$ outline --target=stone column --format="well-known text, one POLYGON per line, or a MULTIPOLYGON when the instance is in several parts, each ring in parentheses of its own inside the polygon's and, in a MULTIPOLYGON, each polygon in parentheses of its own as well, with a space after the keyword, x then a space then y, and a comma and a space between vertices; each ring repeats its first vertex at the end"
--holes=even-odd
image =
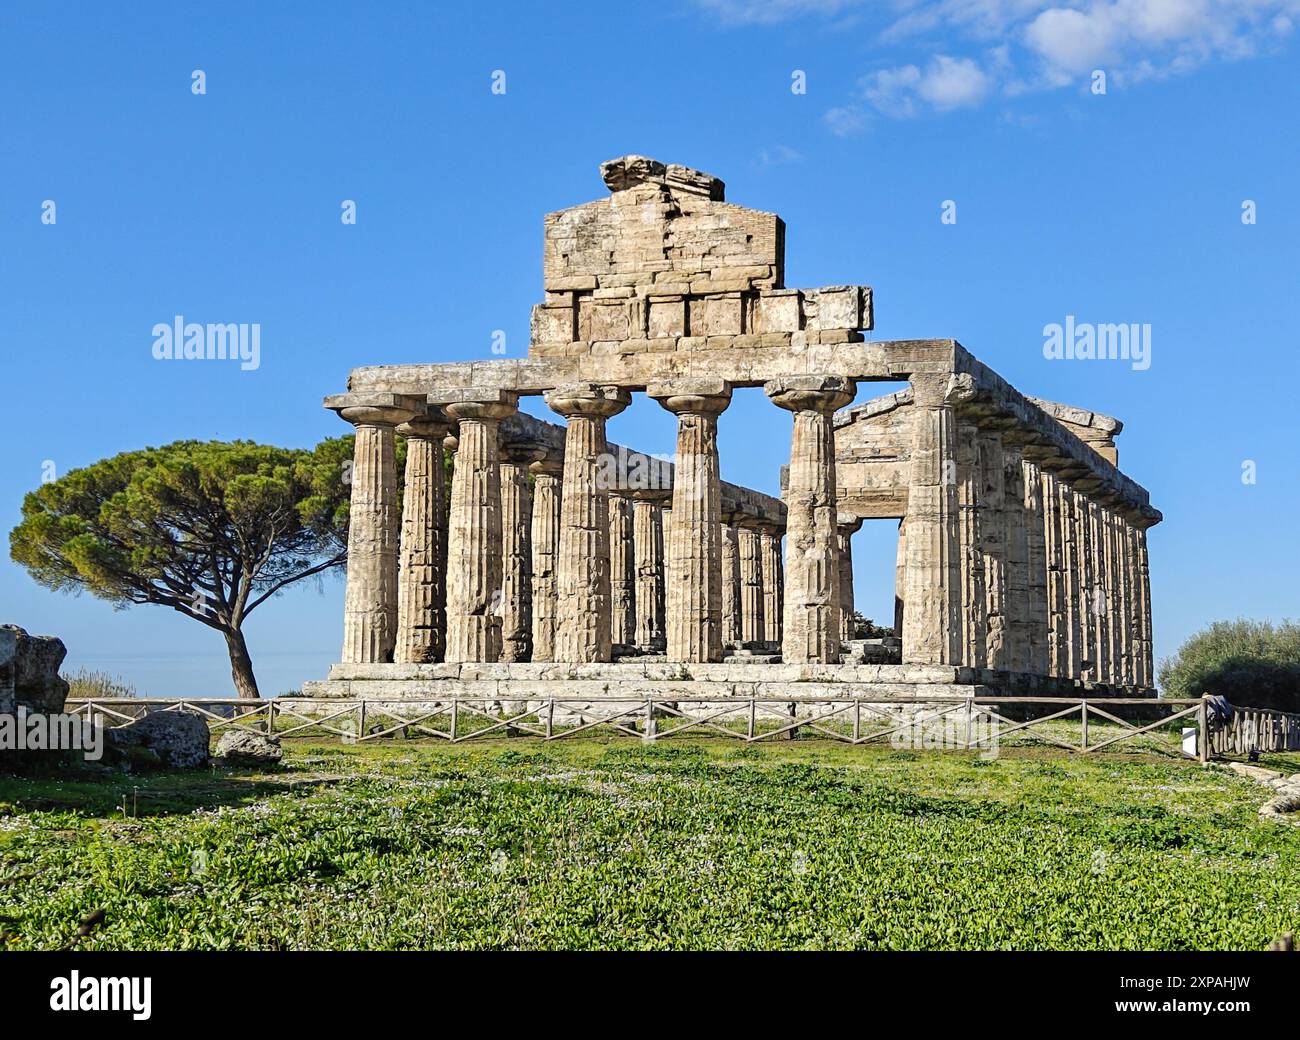
POLYGON ((529 485, 529 467, 545 455, 545 451, 533 443, 515 442, 502 445, 500 462, 502 553, 501 609, 502 641, 500 660, 504 662, 525 662, 532 659, 533 595, 531 530, 532 526, 532 492, 529 485))
POLYGON ((532 554, 532 661, 554 661, 557 618, 557 577, 560 522, 562 458, 557 452, 554 458, 549 456, 532 464, 530 468, 534 478, 532 510, 531 544, 532 554))
POLYGON ((981 478, 978 447, 979 429, 968 420, 959 420, 955 449, 962 591, 962 662, 969 667, 987 668, 986 648, 987 632, 987 601, 981 533, 984 521, 981 478))
POLYGON ((1146 528, 1135 531, 1136 541, 1136 575, 1138 599, 1137 612, 1139 621, 1141 640, 1139 655, 1140 664, 1139 675, 1141 684, 1145 687, 1153 687, 1155 682, 1153 655, 1153 630, 1147 534, 1146 528))
POLYGON ((614 645, 631 648, 636 643, 636 563, 634 545, 634 523, 632 499, 624 494, 612 494, 609 499, 611 608, 611 638, 614 645))
POLYGON ((1041 470, 1037 462, 1026 459, 1023 463, 1022 483, 1027 555, 1027 576, 1026 627, 1028 643, 1027 647, 1026 670, 1037 675, 1051 675, 1048 643, 1049 625, 1045 518, 1041 470))
POLYGON ((720 525, 721 549, 722 623, 722 639, 724 650, 738 648, 743 644, 742 625, 742 584, 739 542, 740 528, 728 520, 720 525))
POLYGON ((495 662, 500 658, 502 631, 501 607, 503 566, 502 555, 499 421, 516 410, 517 396, 507 392, 466 391, 444 404, 448 414, 459 421, 458 447, 450 502, 447 581, 447 637, 446 658, 447 662, 495 662))
POLYGON ((781 547, 782 531, 777 525, 768 524, 760 528, 759 535, 763 597, 763 641, 774 647, 781 647, 783 642, 785 589, 784 566, 781 547))
POLYGON ((1069 661, 1068 587, 1066 581, 1066 559, 1061 510, 1061 488, 1057 474, 1043 469, 1040 476, 1045 538, 1044 552, 1046 576, 1047 645, 1048 675, 1060 678, 1070 677, 1069 661))
POLYGON ((738 535, 741 593, 741 640, 743 645, 751 649, 766 641, 764 582, 762 533, 753 523, 739 527, 738 535))
POLYGON ((837 529, 837 541, 839 552, 839 568, 838 572, 840 612, 841 616, 841 642, 856 638, 853 621, 854 603, 852 550, 851 536, 860 530, 863 522, 862 518, 840 518, 837 529))
POLYGON ((665 608, 665 562, 661 503, 670 492, 659 490, 642 490, 633 493, 633 541, 635 556, 636 631, 635 642, 638 648, 647 652, 661 653, 666 649, 665 608))
POLYGON ((1099 677, 1096 668, 1095 620, 1094 547, 1091 530, 1089 503, 1087 497, 1076 488, 1073 493, 1075 536, 1077 540, 1078 591, 1078 609, 1080 642, 1078 661, 1080 679, 1096 682, 1099 677))
POLYGON ((903 639, 903 662, 918 664, 959 664, 962 659, 962 583, 960 571, 960 530, 957 506, 957 475, 955 461, 956 417, 946 395, 948 380, 944 375, 916 375, 911 379, 915 411, 907 512, 905 615, 903 639))
POLYGON ((834 376, 796 376, 765 383, 764 390, 775 404, 792 412, 794 419, 788 486, 786 490, 788 557, 783 607, 782 659, 786 663, 839 663, 841 633, 833 412, 853 400, 855 386, 851 380, 834 376))
POLYGON ((894 621, 894 631, 895 637, 901 640, 905 616, 906 539, 906 517, 899 518, 898 529, 898 541, 896 551, 895 586, 894 621))
POLYGON ((1029 564, 1022 445, 1004 434, 1004 510, 1007 545, 1006 565, 1007 573, 1005 610, 1007 618, 1008 647, 1007 666, 1010 670, 1021 673, 1030 671, 1031 639, 1029 609, 1029 564))
POLYGON ((622 411, 630 402, 629 394, 615 386, 580 384, 557 388, 544 394, 548 406, 567 419, 561 505, 560 546, 558 562, 556 659, 570 664, 612 660, 611 600, 608 503, 610 467, 601 460, 607 455, 606 420, 622 411))
POLYGON ((1087 515, 1092 572, 1092 582, 1090 603, 1093 643, 1094 677, 1096 681, 1106 683, 1111 681, 1109 645, 1109 612, 1110 593, 1106 551, 1105 524, 1101 507, 1095 500, 1089 499, 1087 515))
POLYGON ((989 669, 1008 670, 1010 666, 1010 639, 1006 604, 1007 592, 1007 555, 1005 509, 1005 472, 1001 436, 995 431, 981 431, 978 446, 978 455, 981 483, 980 538, 986 598, 985 616, 986 620, 985 663, 989 669))
POLYGON ((422 663, 442 661, 445 648, 445 626, 446 480, 443 442, 449 429, 446 417, 436 409, 426 416, 416 417, 396 429, 407 440, 398 577, 397 634, 393 660, 400 663, 422 663))
POLYGON ((667 623, 667 653, 670 661, 709 662, 722 660, 722 589, 720 519, 721 491, 717 442, 717 417, 730 403, 731 389, 724 381, 684 380, 648 388, 649 395, 678 417, 677 454, 673 491, 672 526, 668 541, 667 623))
POLYGON ((395 426, 413 417, 414 409, 401 406, 394 395, 373 395, 391 403, 371 403, 361 396, 335 410, 356 428, 351 479, 342 663, 376 663, 392 661, 397 632, 399 523, 395 452, 395 426))

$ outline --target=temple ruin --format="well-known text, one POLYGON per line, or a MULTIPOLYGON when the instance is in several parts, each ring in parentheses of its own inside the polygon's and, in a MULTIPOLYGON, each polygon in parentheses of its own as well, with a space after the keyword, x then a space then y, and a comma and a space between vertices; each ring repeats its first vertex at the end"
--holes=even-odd
POLYGON ((608 196, 544 218, 544 299, 534 307, 527 358, 358 368, 326 405, 355 427, 343 649, 327 681, 305 684, 304 694, 317 697, 482 695, 517 701, 555 688, 611 696, 654 688, 695 693, 863 696, 997 692, 1148 694, 1154 686, 1146 530, 1161 519, 1144 489, 1117 469, 1117 419, 1023 395, 952 340, 868 341, 874 301, 868 286, 784 287, 784 224, 777 215, 729 204, 718 177, 630 155, 601 165, 608 196), (781 500, 723 482, 716 436, 735 387, 759 387, 793 422, 781 500), (851 533, 868 518, 898 521, 896 647, 893 659, 865 660, 845 619, 852 616, 851 533), (642 392, 677 417, 677 451, 671 463, 606 441, 606 423, 642 392), (852 406, 860 383, 906 382, 909 388, 852 406), (517 410, 525 396, 541 396, 556 418, 549 424, 517 410), (400 509, 395 446, 399 435, 408 444, 400 509), (445 487, 445 451, 454 452, 454 479, 445 487))

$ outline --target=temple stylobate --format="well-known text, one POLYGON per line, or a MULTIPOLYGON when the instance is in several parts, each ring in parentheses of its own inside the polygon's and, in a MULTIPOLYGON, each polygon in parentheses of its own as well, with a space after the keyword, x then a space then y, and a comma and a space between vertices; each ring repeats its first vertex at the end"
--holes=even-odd
POLYGON ((1024 396, 952 340, 866 341, 874 320, 872 292, 855 284, 796 290, 784 287, 784 224, 777 215, 728 204, 719 178, 631 155, 601 166, 609 196, 545 217, 543 300, 534 308, 527 358, 359 368, 327 406, 356 427, 342 658, 326 682, 308 684, 308 695, 428 696, 465 690, 525 698, 558 679, 592 683, 612 694, 683 679, 720 696, 800 683, 848 696, 987 688, 1066 693, 1082 687, 1147 691, 1153 684, 1146 530, 1161 519, 1144 490, 1117 469, 1117 419, 1024 396), (717 437, 735 388, 760 387, 792 431, 780 500, 722 481, 717 437), (870 519, 898 522, 896 636, 867 661, 854 631, 850 535, 870 519), (607 441, 605 424, 643 394, 676 417, 678 443, 671 463, 607 441), (908 382, 908 389, 853 406, 863 382, 908 382), (554 423, 518 411, 523 397, 542 398, 554 423), (401 497, 395 461, 398 435, 408 442, 401 497), (450 486, 443 480, 445 451, 455 454, 450 486))

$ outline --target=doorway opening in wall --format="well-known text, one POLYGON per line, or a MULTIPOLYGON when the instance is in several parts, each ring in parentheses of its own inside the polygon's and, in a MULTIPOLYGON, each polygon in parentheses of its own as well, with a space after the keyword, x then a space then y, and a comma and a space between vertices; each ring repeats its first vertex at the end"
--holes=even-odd
POLYGON ((851 656, 857 656, 869 663, 901 663, 901 604, 896 595, 898 585, 897 560, 899 544, 899 520, 889 519, 865 519, 860 529, 849 537, 853 572, 852 611, 844 633, 847 639, 862 643, 851 656))

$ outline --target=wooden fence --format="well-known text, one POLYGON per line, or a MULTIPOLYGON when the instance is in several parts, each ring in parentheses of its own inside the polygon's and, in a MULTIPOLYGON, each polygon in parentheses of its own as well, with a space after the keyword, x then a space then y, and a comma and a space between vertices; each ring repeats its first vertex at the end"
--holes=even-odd
POLYGON ((1211 716, 1210 734, 1210 749, 1213 756, 1237 755, 1244 756, 1252 752, 1265 753, 1300 750, 1300 715, 1267 709, 1245 708, 1234 708, 1231 719, 1225 724, 1215 722, 1211 716))
MULTIPOLYGON (((810 735, 854 745, 888 741, 900 747, 939 731, 939 742, 914 746, 983 750, 1015 735, 1042 741, 1070 752, 1086 754, 1130 743, 1126 750, 1151 750, 1155 739, 1164 747, 1172 735, 1175 747, 1205 761, 1217 744, 1196 740, 1186 749, 1184 726, 1205 734, 1208 722, 1206 701, 1139 698, 981 697, 905 697, 876 700, 812 698, 672 698, 536 698, 525 701, 457 697, 422 700, 369 698, 314 702, 310 711, 289 698, 255 702, 223 698, 69 699, 67 709, 109 726, 126 724, 149 710, 191 711, 207 719, 213 732, 235 727, 278 736, 301 734, 334 735, 351 744, 398 736, 422 736, 457 743, 490 737, 523 736, 555 741, 598 730, 655 743, 683 733, 709 734, 751 743, 810 735)), ((1291 716, 1289 737, 1294 740, 1300 716, 1291 716)))

